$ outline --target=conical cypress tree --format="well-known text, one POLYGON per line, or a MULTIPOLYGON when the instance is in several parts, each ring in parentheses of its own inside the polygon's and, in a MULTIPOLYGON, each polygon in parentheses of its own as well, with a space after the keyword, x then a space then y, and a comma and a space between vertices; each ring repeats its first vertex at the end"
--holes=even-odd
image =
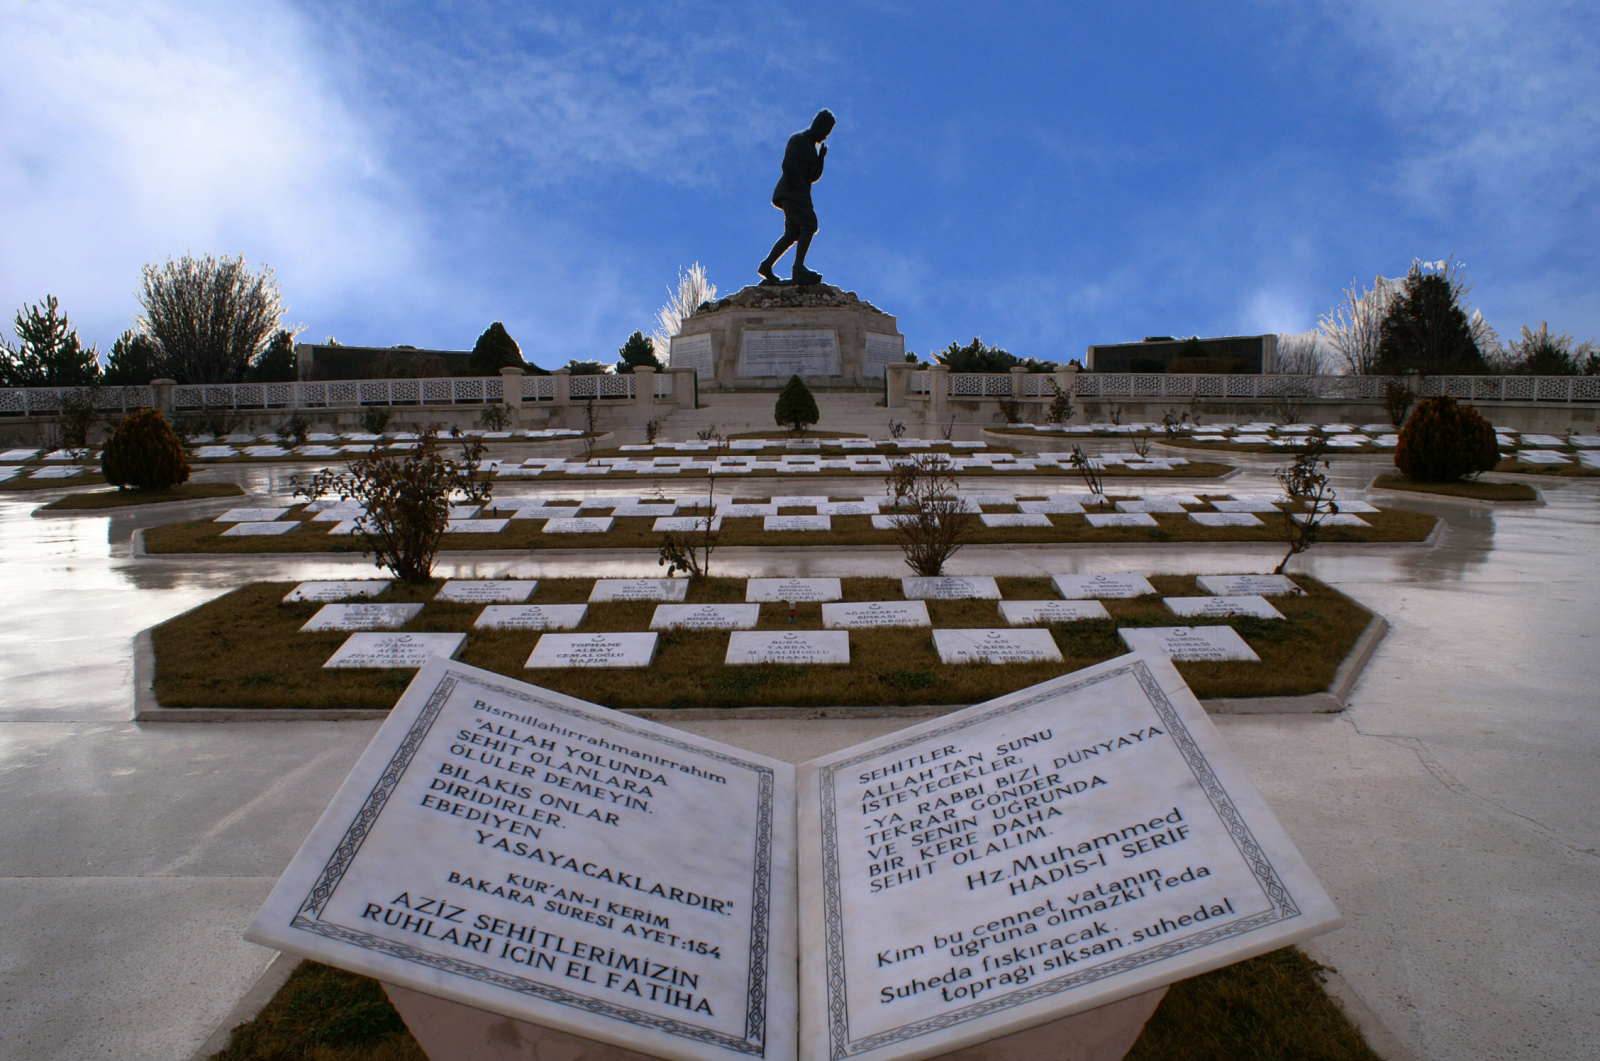
POLYGON ((469 358, 468 367, 470 372, 477 375, 495 375, 504 367, 523 367, 524 362, 518 345, 509 335, 501 322, 497 321, 492 323, 478 339, 469 358))
POLYGON ((1380 374, 1398 375, 1414 368, 1426 375, 1475 374, 1484 371, 1484 362, 1472 336, 1470 321, 1457 300, 1462 288, 1442 272, 1424 274, 1415 264, 1408 274, 1402 292, 1393 299, 1381 327, 1377 366, 1380 374))
POLYGON ((792 376, 778 397, 775 408, 775 419, 778 424, 789 427, 791 431, 800 432, 819 421, 819 411, 814 397, 799 375, 792 376))

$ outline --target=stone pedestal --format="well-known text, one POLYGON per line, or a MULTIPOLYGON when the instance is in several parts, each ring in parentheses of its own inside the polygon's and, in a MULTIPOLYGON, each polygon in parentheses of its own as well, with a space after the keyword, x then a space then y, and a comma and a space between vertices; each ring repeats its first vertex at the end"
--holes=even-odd
MULTIPOLYGON (((650 1055, 481 1010, 385 982, 384 989, 430 1061, 659 1061, 650 1055)), ((940 1056, 949 1061, 1120 1061, 1128 1052, 1167 991, 1165 987, 940 1056)))
POLYGON ((850 293, 826 284, 799 286, 749 287, 701 308, 681 324, 680 333, 672 338, 672 368, 696 370, 701 388, 779 390, 792 375, 800 375, 811 388, 881 387, 887 366, 904 360, 904 341, 895 318, 850 293))

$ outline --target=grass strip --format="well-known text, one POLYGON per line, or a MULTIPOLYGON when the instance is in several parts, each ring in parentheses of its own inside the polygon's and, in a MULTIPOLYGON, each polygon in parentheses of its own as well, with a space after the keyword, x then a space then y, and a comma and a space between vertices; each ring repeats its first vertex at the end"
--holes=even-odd
MULTIPOLYGON (((527 670, 524 665, 539 635, 536 631, 472 629, 483 605, 433 601, 442 579, 422 587, 397 584, 373 601, 426 603, 404 631, 469 633, 461 661, 613 708, 729 708, 755 706, 831 707, 978 703, 1123 654, 1117 627, 1219 624, 1218 620, 1178 619, 1160 597, 1206 595, 1187 576, 1149 576, 1158 595, 1104 602, 1111 618, 1050 625, 1063 663, 947 664, 940 661, 928 628, 852 629, 850 665, 724 665, 727 631, 662 630, 654 663, 639 669, 527 670)), ((347 632, 299 632, 320 604, 281 602, 292 581, 248 584, 154 629, 157 699, 166 707, 388 709, 411 679, 414 670, 321 669, 348 636, 347 632)), ((1371 615, 1348 597, 1307 576, 1295 575, 1304 595, 1272 598, 1285 621, 1235 617, 1230 622, 1262 661, 1177 663, 1177 669, 1199 697, 1293 696, 1325 691, 1371 615)), ((576 632, 647 631, 656 602, 592 603, 576 632)), ((933 628, 1006 627, 993 600, 927 601, 933 628)), ((820 603, 800 603, 791 625, 786 603, 766 603, 760 609, 758 630, 822 630, 820 603)), ((541 579, 531 604, 586 603, 593 579, 541 579)), ((688 603, 736 603, 745 600, 745 579, 694 580, 688 588, 688 603)), ((899 578, 842 579, 843 596, 848 601, 902 600, 899 578)), ((1060 599, 1048 577, 996 579, 1004 599, 1060 599)))
POLYGON ((1510 458, 1501 460, 1494 470, 1500 472, 1551 477, 1582 478, 1600 477, 1600 468, 1589 467, 1575 462, 1563 465, 1529 464, 1510 458))
POLYGON ((19 493, 46 490, 57 490, 82 486, 105 485, 106 480, 97 467, 78 476, 66 479, 58 478, 35 479, 28 477, 37 467, 47 467, 51 465, 30 465, 21 473, 0 483, 0 492, 14 492, 19 493))
MULTIPOLYGON (((1284 542, 1283 516, 1263 515, 1263 527, 1206 527, 1178 513, 1156 513, 1156 527, 1091 527, 1081 515, 1052 515, 1049 527, 975 527, 970 544, 1083 544, 1284 542)), ((298 507, 284 519, 307 519, 299 529, 278 536, 223 537, 228 525, 204 519, 164 525, 144 531, 145 551, 151 554, 360 553, 365 552, 360 535, 330 535, 331 522, 313 523, 298 507)), ((513 520, 499 533, 446 533, 441 548, 447 551, 541 551, 555 549, 658 549, 662 535, 654 530, 651 517, 616 517, 611 531, 601 534, 545 534, 542 520, 513 520)), ((874 529, 869 516, 833 516, 830 531, 765 531, 761 517, 724 519, 718 547, 793 548, 812 546, 893 546, 897 540, 893 531, 874 529)), ((1361 515, 1369 527, 1326 527, 1320 534, 1323 543, 1368 543, 1417 542, 1428 538, 1437 519, 1432 515, 1400 509, 1361 515)), ((780 509, 783 514, 812 513, 810 509, 780 509)))
POLYGON ((245 495, 247 491, 234 482, 189 482, 167 490, 149 491, 134 489, 69 494, 43 506, 43 510, 91 510, 119 508, 167 502, 188 501, 245 495))
MULTIPOLYGON (((1322 968, 1296 948, 1286 948, 1173 984, 1128 1056, 1129 1061, 1270 1061, 1291 1057, 1308 1061, 1380 1061, 1359 1031, 1322 987, 1322 968)), ((375 979, 304 960, 260 1014, 234 1030, 230 1043, 210 1061, 427 1061, 375 979)))
POLYGON ((1521 483, 1488 482, 1480 480, 1462 480, 1446 483, 1435 483, 1414 481, 1402 474, 1384 474, 1376 477, 1371 485, 1374 488, 1423 494, 1468 498, 1487 501, 1536 501, 1539 495, 1531 486, 1521 483))

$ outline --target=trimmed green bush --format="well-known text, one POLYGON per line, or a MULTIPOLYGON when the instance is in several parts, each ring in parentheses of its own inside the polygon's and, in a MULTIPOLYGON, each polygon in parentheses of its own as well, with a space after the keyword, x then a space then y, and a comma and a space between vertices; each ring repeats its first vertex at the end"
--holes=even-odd
POLYGON ((1460 406, 1450 396, 1421 399, 1415 407, 1400 432, 1394 459, 1396 467, 1410 479, 1421 482, 1450 482, 1494 468, 1499 460, 1499 450, 1493 426, 1472 408, 1460 406))
POLYGON ((775 421, 795 432, 802 432, 804 428, 818 422, 820 414, 814 397, 799 375, 792 376, 778 397, 775 408, 775 421))
POLYGON ((102 472, 107 481, 121 488, 131 487, 153 491, 166 490, 189 480, 190 468, 183 445, 178 435, 159 412, 153 409, 142 409, 125 416, 105 444, 102 456, 102 472))

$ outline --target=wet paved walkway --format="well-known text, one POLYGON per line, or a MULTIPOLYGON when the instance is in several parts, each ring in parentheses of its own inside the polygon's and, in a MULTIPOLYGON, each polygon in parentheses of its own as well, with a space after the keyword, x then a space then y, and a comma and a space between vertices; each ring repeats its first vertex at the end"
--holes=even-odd
MULTIPOLYGON (((1349 926, 1312 944, 1415 1056, 1440 1059, 1600 1057, 1600 645, 1600 482, 1540 482, 1547 505, 1493 508, 1406 499, 1447 520, 1436 547, 1319 547, 1295 563, 1389 618, 1392 628, 1342 716, 1218 718, 1217 722, 1346 916, 1349 926)), ((363 563, 292 558, 203 563, 130 560, 131 530, 178 516, 39 519, 29 514, 42 498, 7 497, 0 501, 0 879, 0 1056, 9 1059, 186 1059, 252 984, 272 955, 239 939, 243 928, 376 726, 372 723, 139 724, 132 722, 131 636, 246 580, 372 573, 363 563)), ((1271 569, 1278 552, 1264 547, 1072 547, 968 548, 951 565, 956 574, 1076 571, 1212 572, 1271 569)), ((695 731, 798 760, 897 726, 895 722, 696 723, 695 731)), ((716 555, 717 574, 866 574, 899 568, 894 550, 816 550, 799 557, 728 549, 716 555)), ((465 575, 599 573, 655 574, 655 557, 584 554, 525 560, 449 559, 440 572, 465 575)), ((876 481, 738 481, 737 492, 871 492, 876 481)), ((260 466, 226 470, 259 494, 287 496, 287 470, 260 466)), ((1359 457, 1335 462, 1341 493, 1354 497, 1382 461, 1359 457)), ((1270 461, 1249 459, 1228 489, 1269 486, 1270 461)), ((582 492, 629 492, 620 482, 582 492)))

